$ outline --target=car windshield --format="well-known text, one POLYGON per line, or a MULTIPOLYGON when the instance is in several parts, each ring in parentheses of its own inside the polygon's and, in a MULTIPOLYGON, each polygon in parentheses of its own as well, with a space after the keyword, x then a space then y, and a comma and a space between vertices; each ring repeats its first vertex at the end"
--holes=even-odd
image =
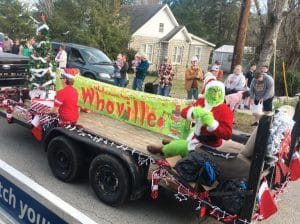
POLYGON ((81 50, 82 56, 89 62, 87 63, 96 64, 101 64, 106 63, 104 64, 109 64, 113 63, 111 61, 104 53, 97 49, 83 49, 81 50))

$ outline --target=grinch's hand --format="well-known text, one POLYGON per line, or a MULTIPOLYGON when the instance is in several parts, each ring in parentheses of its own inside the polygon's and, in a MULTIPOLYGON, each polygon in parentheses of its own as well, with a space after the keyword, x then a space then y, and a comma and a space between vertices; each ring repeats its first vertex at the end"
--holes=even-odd
POLYGON ((192 117, 195 119, 201 119, 203 115, 204 115, 208 112, 203 108, 198 106, 196 108, 195 106, 192 113, 192 117))
POLYGON ((203 124, 208 126, 212 126, 214 122, 215 119, 214 118, 213 114, 210 112, 206 112, 201 118, 202 125, 203 124))

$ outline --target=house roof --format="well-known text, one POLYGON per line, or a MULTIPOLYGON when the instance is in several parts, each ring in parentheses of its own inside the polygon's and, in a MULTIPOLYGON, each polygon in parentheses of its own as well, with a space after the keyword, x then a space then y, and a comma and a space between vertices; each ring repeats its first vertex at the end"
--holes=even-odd
POLYGON ((130 29, 131 33, 134 33, 141 27, 158 12, 163 8, 167 6, 163 4, 151 4, 149 5, 137 5, 127 6, 123 6, 121 10, 121 15, 125 16, 129 16, 130 22, 130 29))
POLYGON ((208 45, 212 47, 215 47, 216 45, 201 38, 193 34, 189 33, 189 34, 191 38, 196 40, 197 41, 201 42, 208 45))
MULTIPOLYGON (((234 46, 232 45, 224 45, 220 47, 215 50, 215 52, 228 53, 233 53, 234 51, 234 46)), ((252 47, 249 47, 245 46, 244 49, 244 53, 248 53, 250 54, 254 52, 256 50, 252 47)))
POLYGON ((167 34, 167 35, 162 38, 161 39, 162 42, 166 42, 171 40, 175 35, 181 31, 183 31, 181 30, 185 27, 181 25, 179 26, 174 27, 174 29, 167 34))

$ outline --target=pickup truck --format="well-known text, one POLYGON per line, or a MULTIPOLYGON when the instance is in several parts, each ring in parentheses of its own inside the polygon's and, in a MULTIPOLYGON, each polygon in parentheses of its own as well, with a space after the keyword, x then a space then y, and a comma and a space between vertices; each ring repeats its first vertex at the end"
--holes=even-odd
MULTIPOLYGON (((111 206, 118 206, 123 204, 128 200, 134 200, 139 198, 144 194, 151 183, 151 196, 156 199, 161 186, 175 192, 175 196, 180 200, 193 200, 199 203, 199 224, 209 214, 223 223, 249 223, 260 218, 257 209, 257 194, 264 179, 277 196, 289 179, 289 171, 283 175, 279 180, 275 178, 277 165, 271 166, 267 164, 268 142, 271 126, 276 118, 269 116, 263 117, 259 123, 251 165, 247 171, 246 190, 234 192, 233 191, 221 192, 209 189, 186 182, 174 170, 169 161, 162 157, 149 154, 146 149, 149 144, 159 142, 167 136, 175 138, 182 138, 185 134, 185 128, 189 127, 178 115, 178 111, 190 102, 182 100, 163 97, 145 93, 139 93, 127 89, 116 87, 80 76, 75 78, 75 84, 80 96, 79 105, 83 108, 88 108, 94 112, 81 114, 77 125, 61 124, 57 118, 45 114, 33 107, 32 102, 21 103, 15 100, 12 91, 1 91, 0 100, 0 115, 5 118, 9 118, 8 121, 32 130, 31 120, 36 113, 48 120, 43 127, 42 138, 41 142, 47 154, 49 166, 55 177, 64 182, 71 182, 78 178, 84 168, 89 168, 89 182, 97 197, 103 202, 111 206), (229 207, 223 207, 212 202, 213 197, 224 199, 242 197, 242 203, 237 214, 233 214, 229 207), (12 120, 8 110, 12 113, 12 120)), ((300 125, 296 123, 290 135, 292 144, 288 146, 288 154, 280 159, 289 168, 293 153, 299 151, 299 136, 295 131, 300 125)), ((232 137, 244 143, 249 139, 248 135, 237 135, 232 137)), ((18 59, 10 59, 9 64, 18 63, 18 59)), ((7 76, 1 76, 1 81, 6 84, 7 76)), ((226 155, 220 164, 227 162, 226 155)), ((17 88, 13 82, 10 89, 17 88)), ((6 65, 1 58, 2 66, 6 65)))

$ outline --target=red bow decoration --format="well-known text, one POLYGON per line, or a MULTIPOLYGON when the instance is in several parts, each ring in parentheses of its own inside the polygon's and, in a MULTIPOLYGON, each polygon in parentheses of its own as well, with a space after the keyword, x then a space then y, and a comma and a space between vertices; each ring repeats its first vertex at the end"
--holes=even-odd
POLYGON ((300 156, 298 152, 295 152, 292 157, 290 168, 290 177, 291 181, 294 181, 300 178, 300 156))

